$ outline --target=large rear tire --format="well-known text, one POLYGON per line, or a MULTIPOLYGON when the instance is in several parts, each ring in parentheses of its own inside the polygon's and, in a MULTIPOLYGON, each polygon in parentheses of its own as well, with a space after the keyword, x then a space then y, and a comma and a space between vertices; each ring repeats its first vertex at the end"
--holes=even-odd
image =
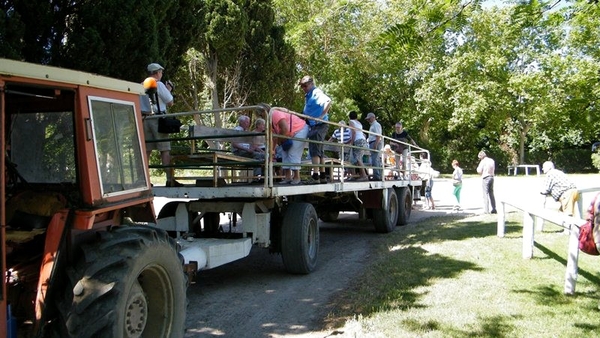
POLYGON ((398 200, 394 188, 387 188, 387 208, 373 209, 373 221, 376 231, 380 233, 388 233, 394 230, 397 221, 398 213, 398 200))
POLYGON ((65 297, 58 303, 69 337, 113 337, 117 338, 148 337, 183 337, 185 328, 186 304, 186 291, 187 283, 176 248, 176 243, 162 230, 146 226, 117 227, 109 231, 98 233, 98 239, 95 243, 82 246, 78 261, 75 266, 68 271, 70 286, 66 288, 65 297))
POLYGON ((317 214, 313 206, 308 203, 291 203, 288 206, 282 221, 282 237, 281 250, 283 262, 285 267, 288 272, 296 274, 307 274, 313 271, 316 266, 319 248, 319 231, 317 214))

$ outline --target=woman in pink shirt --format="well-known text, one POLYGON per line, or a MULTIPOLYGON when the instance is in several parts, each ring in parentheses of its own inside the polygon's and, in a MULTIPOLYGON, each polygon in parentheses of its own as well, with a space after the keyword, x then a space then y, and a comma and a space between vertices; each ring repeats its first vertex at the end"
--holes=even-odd
MULTIPOLYGON (((296 115, 290 114, 288 109, 284 108, 274 107, 271 111, 272 130, 274 135, 282 135, 302 139, 306 139, 308 134, 309 128, 305 121, 296 115)), ((283 164, 282 168, 285 176, 284 180, 279 183, 296 185, 301 183, 300 174, 300 165, 303 152, 306 145, 306 141, 292 140, 292 146, 287 150, 282 150, 283 155, 282 160, 283 164)), ((287 139, 281 138, 277 138, 277 142, 272 142, 273 146, 284 143, 287 139)))

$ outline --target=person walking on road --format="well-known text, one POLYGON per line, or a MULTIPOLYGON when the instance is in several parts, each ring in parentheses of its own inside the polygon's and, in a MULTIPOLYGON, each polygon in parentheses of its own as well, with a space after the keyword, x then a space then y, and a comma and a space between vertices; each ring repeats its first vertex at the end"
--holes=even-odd
POLYGON ((460 195, 462 187, 463 170, 460 168, 459 163, 455 158, 452 162, 452 166, 454 170, 452 175, 452 179, 453 187, 454 187, 453 194, 456 200, 456 204, 453 208, 454 211, 458 211, 461 209, 460 204, 460 195))
POLYGON ((569 216, 575 215, 576 203, 578 200, 578 193, 576 185, 570 180, 564 172, 555 168, 554 163, 550 161, 543 162, 542 171, 547 175, 540 193, 545 196, 552 196, 556 202, 560 202, 561 205, 559 211, 561 211, 569 216))
POLYGON ((494 193, 494 184, 495 166, 495 162, 492 158, 488 157, 485 151, 479 151, 478 156, 480 162, 477 168, 477 173, 481 175, 482 179, 483 199, 484 209, 484 213, 489 214, 497 214, 494 193), (491 205, 491 211, 489 210, 491 205))
POLYGON ((435 205, 432 193, 434 183, 433 178, 439 177, 439 171, 433 169, 431 162, 426 154, 421 155, 422 162, 418 169, 422 181, 424 186, 425 205, 424 208, 426 210, 435 210, 435 205))

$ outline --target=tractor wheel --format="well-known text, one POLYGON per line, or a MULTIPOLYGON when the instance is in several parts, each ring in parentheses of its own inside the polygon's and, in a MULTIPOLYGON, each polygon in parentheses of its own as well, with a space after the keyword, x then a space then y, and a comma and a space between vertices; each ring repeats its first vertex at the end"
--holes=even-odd
POLYGON ((412 208, 413 200, 411 194, 411 190, 406 187, 402 187, 398 189, 399 203, 399 207, 398 216, 396 224, 399 226, 406 225, 410 217, 412 208))
POLYGON ((376 231, 380 233, 388 233, 394 230, 397 221, 398 213, 398 200, 394 188, 388 188, 387 191, 387 209, 379 208, 381 209, 373 209, 373 221, 376 231))
POLYGON ((292 203, 288 205, 283 218, 282 227, 282 237, 281 250, 284 266, 288 272, 298 274, 307 274, 315 269, 317 261, 319 246, 319 231, 317 215, 313 206, 308 203, 292 203))
POLYGON ((82 245, 78 262, 68 270, 69 285, 66 290, 64 299, 59 300, 58 307, 69 337, 113 337, 117 338, 148 337, 184 337, 187 299, 186 295, 187 279, 182 268, 182 262, 178 256, 175 242, 162 230, 146 226, 117 227, 109 231, 98 233, 98 239, 95 243, 82 245))

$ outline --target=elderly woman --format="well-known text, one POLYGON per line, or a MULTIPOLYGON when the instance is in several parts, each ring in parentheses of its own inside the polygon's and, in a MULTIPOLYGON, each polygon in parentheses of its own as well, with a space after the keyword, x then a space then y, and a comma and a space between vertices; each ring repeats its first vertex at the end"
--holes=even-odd
MULTIPOLYGON (((282 167, 285 178, 279 183, 296 185, 301 183, 300 174, 300 165, 304 149, 306 145, 306 141, 295 140, 291 140, 283 138, 277 138, 276 142, 272 142, 273 148, 277 144, 282 145, 282 161, 284 165, 282 167), (284 144, 287 142, 289 145, 284 144)), ((274 107, 271 111, 272 128, 274 136, 280 135, 302 139, 306 139, 308 134, 309 128, 305 121, 301 118, 295 115, 291 114, 289 110, 285 108, 274 107)), ((274 148, 271 152, 274 153, 274 148)))

